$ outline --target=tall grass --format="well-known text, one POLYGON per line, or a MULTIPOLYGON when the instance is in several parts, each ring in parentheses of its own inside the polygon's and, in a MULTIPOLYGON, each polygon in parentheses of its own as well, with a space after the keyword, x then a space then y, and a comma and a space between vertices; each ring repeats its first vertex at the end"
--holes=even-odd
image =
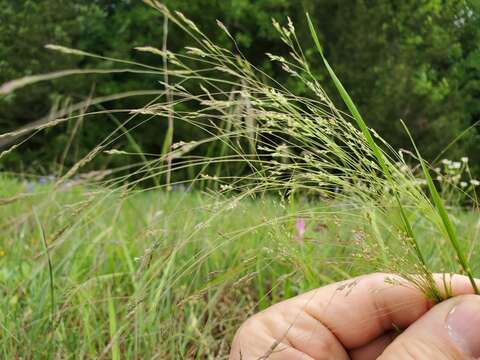
MULTIPOLYGON (((308 96, 299 96, 248 62, 225 25, 218 21, 218 27, 233 41, 233 52, 212 43, 191 20, 153 0, 145 2, 162 13, 166 24, 173 24, 190 35, 193 43, 176 55, 167 49, 165 36, 161 50, 148 44, 135 50, 159 56, 160 67, 101 56, 56 45, 47 46, 51 50, 112 61, 127 68, 111 70, 151 76, 162 81, 162 90, 147 93, 153 97, 142 108, 105 110, 101 97, 57 111, 57 116, 1 136, 0 141, 41 134, 42 130, 80 118, 103 115, 115 122, 118 128, 76 163, 44 186, 26 177, 24 185, 12 176, 3 176, 0 190, 1 246, 4 250, 2 320, 5 335, 0 341, 3 354, 28 357, 73 356, 84 358, 225 358, 234 328, 250 313, 312 287, 365 272, 380 271, 395 272, 434 301, 442 301, 441 293, 432 279, 433 271, 468 274, 475 290, 478 205, 473 178, 464 187, 460 178, 443 183, 439 192, 430 174, 431 168, 419 155, 395 150, 367 125, 326 59, 310 18, 308 22, 315 45, 352 116, 336 108, 317 80, 301 48, 292 22, 272 24, 292 55, 289 59, 272 54, 265 55, 310 89, 308 96), (161 154, 145 154, 133 134, 135 129, 153 120, 169 121, 168 131, 161 154), (83 168, 99 155, 137 158, 124 168, 83 173, 83 168), (202 130, 206 137, 172 144, 172 133, 180 121, 202 130), (118 140, 125 137, 133 152, 118 147, 118 140), (474 205, 468 212, 459 206, 459 199, 474 205), (207 148, 207 156, 192 155, 196 148, 207 148), (306 233, 295 230, 299 221, 306 224, 306 233), (115 114, 127 114, 126 120, 120 120, 115 114)), ((79 69, 15 80, 0 87, 3 94, 38 81, 79 74, 79 69)), ((16 144, 0 153, 5 157, 22 145, 16 144)), ((468 175, 468 162, 464 160, 459 177, 468 175)), ((81 73, 107 72, 93 69, 81 73)))

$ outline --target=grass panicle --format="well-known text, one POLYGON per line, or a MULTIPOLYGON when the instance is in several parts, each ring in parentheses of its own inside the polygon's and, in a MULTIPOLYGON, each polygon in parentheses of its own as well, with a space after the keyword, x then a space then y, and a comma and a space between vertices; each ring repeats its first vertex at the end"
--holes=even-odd
MULTIPOLYGON (((86 57, 100 64, 87 73, 102 74, 101 61, 108 61, 119 67, 108 71, 152 77, 152 84, 161 79, 158 90, 141 90, 101 97, 89 96, 88 100, 54 109, 50 115, 0 137, 1 157, 9 157, 33 136, 40 136, 51 127, 68 127, 69 146, 60 154, 61 164, 52 176, 0 173, 0 276, 3 286, 0 349, 6 357, 50 357, 107 358, 225 358, 235 330, 242 321, 255 312, 281 300, 322 285, 369 272, 384 271, 400 275, 403 285, 415 288, 436 302, 452 294, 445 277, 442 292, 433 280, 432 272, 456 273, 460 267, 472 281, 478 269, 478 220, 477 181, 470 176, 467 161, 436 170, 441 188, 437 189, 426 162, 416 152, 398 151, 370 129, 327 60, 310 16, 306 19, 318 53, 352 117, 337 108, 313 73, 289 18, 285 26, 274 20, 273 25, 291 56, 265 54, 271 62, 304 83, 306 91, 301 95, 248 62, 227 25, 216 23, 232 42, 231 50, 214 43, 185 15, 171 11, 155 0, 145 2, 162 13, 167 31, 184 31, 192 41, 176 54, 166 47, 166 33, 160 48, 148 43, 135 49, 151 54, 152 64, 116 59, 55 45, 48 46, 49 50, 86 57), (85 129, 99 116, 111 122, 116 128, 86 154, 71 155, 79 121, 85 129), (168 125, 157 153, 146 151, 135 130, 162 121, 168 125), (145 104, 136 108, 124 108, 116 101, 144 95, 145 104), (186 126, 196 129, 199 136, 180 140, 179 131, 186 126), (50 287, 50 314, 45 314, 45 283, 50 287), (126 160, 120 166, 97 167, 97 163, 115 163, 119 158, 126 160), (54 319, 46 334, 45 324, 54 319), (467 211, 461 204, 474 204, 467 211), (65 159, 74 159, 67 167, 65 159)), ((11 81, 0 88, 2 94, 64 76, 85 76, 85 70, 70 70, 11 81)))

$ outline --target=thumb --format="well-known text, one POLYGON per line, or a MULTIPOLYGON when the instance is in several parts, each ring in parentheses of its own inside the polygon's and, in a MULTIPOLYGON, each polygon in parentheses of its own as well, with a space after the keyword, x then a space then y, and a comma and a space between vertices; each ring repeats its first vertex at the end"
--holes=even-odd
POLYGON ((428 359, 449 360, 475 359, 480 357, 480 296, 472 295, 465 295, 452 298, 435 306, 409 327, 390 344, 378 359, 385 360, 397 360, 401 359, 418 360, 428 359))

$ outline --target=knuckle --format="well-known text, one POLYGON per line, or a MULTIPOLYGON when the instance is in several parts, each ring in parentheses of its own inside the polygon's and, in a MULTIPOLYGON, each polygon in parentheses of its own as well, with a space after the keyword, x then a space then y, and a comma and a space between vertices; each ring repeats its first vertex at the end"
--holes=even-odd
POLYGON ((246 320, 237 330, 234 336, 231 346, 229 360, 243 360, 247 355, 250 351, 251 344, 250 343, 251 339, 256 336, 256 332, 258 332, 257 321, 254 316, 246 320))
POLYGON ((270 332, 261 315, 261 312, 247 319, 238 329, 235 334, 233 342, 237 343, 243 339, 251 339, 252 337, 261 338, 265 337, 270 335, 270 332))
POLYGON ((234 341, 235 340, 244 336, 250 336, 253 330, 257 328, 258 326, 258 321, 255 316, 248 318, 238 329, 234 337, 234 341))
POLYGON ((270 359, 270 355, 276 354, 272 358, 277 358, 288 359, 287 355, 283 356, 282 352, 290 348, 288 341, 281 341, 275 338, 269 320, 269 316, 265 316, 263 312, 255 315, 247 319, 238 329, 234 337, 230 351, 230 360, 263 359, 270 359), (266 357, 265 354, 271 354, 266 357))

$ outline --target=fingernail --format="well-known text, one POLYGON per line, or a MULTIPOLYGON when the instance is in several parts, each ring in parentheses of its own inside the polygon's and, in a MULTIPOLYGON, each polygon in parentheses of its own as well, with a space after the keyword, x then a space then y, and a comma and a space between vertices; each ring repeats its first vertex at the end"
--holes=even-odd
POLYGON ((447 318, 447 326, 449 335, 452 340, 464 354, 473 357, 480 357, 480 302, 474 301, 466 301, 455 306, 450 312, 447 318))

